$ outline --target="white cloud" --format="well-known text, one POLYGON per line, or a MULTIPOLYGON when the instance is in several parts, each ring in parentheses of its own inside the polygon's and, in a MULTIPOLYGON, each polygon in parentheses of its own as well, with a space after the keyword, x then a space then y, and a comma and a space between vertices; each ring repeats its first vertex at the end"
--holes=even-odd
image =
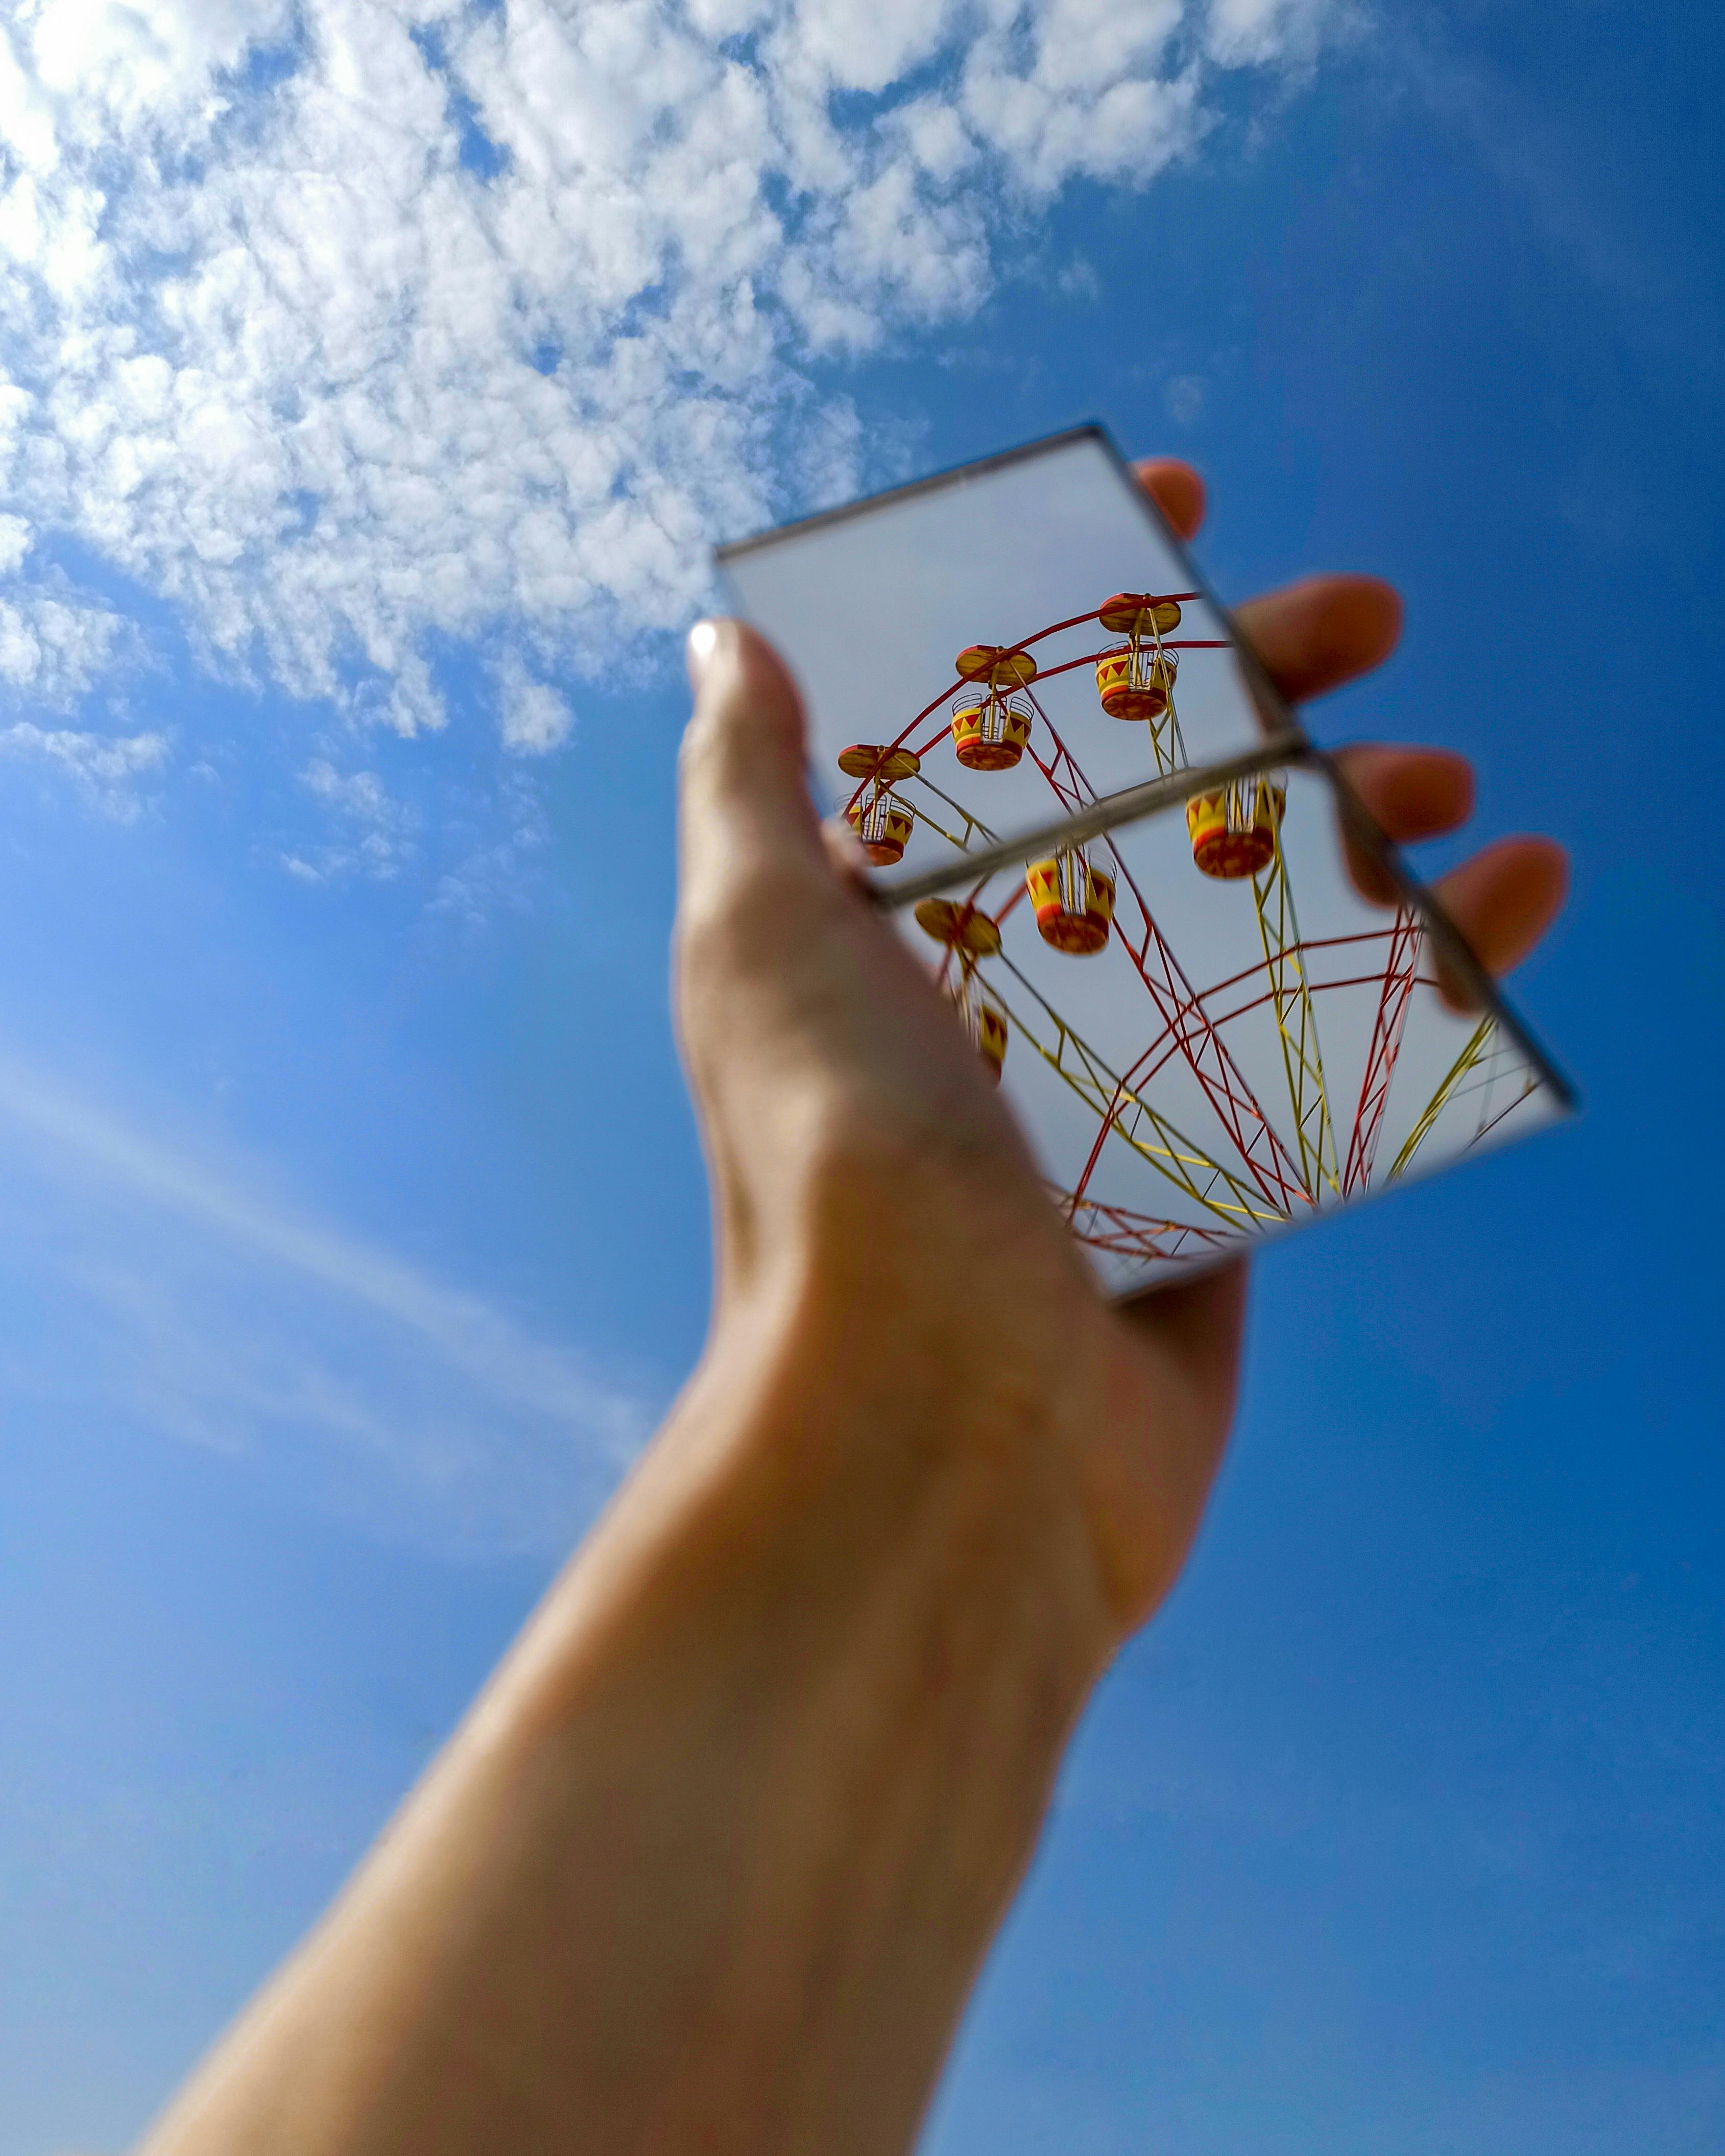
POLYGON ((1224 64, 1308 64, 1326 39, 1357 23, 1364 11, 1352 0, 1211 0, 1207 39, 1209 52, 1224 64))
MULTIPOLYGON (((120 617, 108 609, 26 583, 14 581, 9 595, 0 596, 0 690, 8 702, 65 708, 86 691, 107 667, 126 628, 120 617)), ((23 520, 8 516, 0 534, 0 547, 17 544, 15 528, 23 520)))
POLYGON ((340 772, 327 757, 314 757, 300 773, 300 784, 327 812, 324 828, 331 834, 315 847, 285 852, 282 865, 300 880, 317 884, 340 883, 357 875, 382 882, 393 880, 416 850, 416 819, 412 810, 393 798, 375 771, 340 772))
POLYGON ((28 720, 0 726, 0 757, 53 770, 70 781, 102 810, 121 821, 130 821, 140 810, 137 782, 145 774, 158 771, 169 759, 169 743, 162 734, 147 732, 116 737, 69 727, 44 727, 28 720))
POLYGON ((533 679, 517 660, 511 658, 499 670, 501 737, 506 748, 517 754, 542 755, 563 745, 573 728, 573 716, 566 700, 547 684, 533 679))
POLYGON ((506 768, 493 798, 481 803, 486 834, 469 837, 452 864, 439 874, 427 911, 457 922, 468 931, 479 930, 501 906, 531 903, 531 863, 551 844, 551 824, 538 790, 526 781, 518 766, 512 771, 506 768))
POLYGON ((187 1441, 232 1450, 287 1445, 326 1499, 386 1527, 449 1542, 556 1548, 572 1534, 645 1438, 652 1413, 645 1400, 495 1306, 336 1226, 311 1219, 267 1193, 259 1177, 218 1169, 73 1096, 41 1074, 0 1060, 1 1271, 8 1276, 7 1317, 0 1324, 0 1387, 131 1416, 187 1441))
MULTIPOLYGON (((1334 0, 595 0, 567 11, 540 0, 484 8, 452 0, 21 0, 0 40, 0 301, 11 379, 0 384, 0 486, 38 533, 67 536, 178 610, 206 663, 415 732, 444 723, 432 642, 516 636, 579 673, 639 632, 679 622, 704 594, 706 541, 856 481, 855 421, 813 387, 808 362, 970 312, 991 287, 995 231, 1076 177, 1141 185, 1202 136, 1216 63, 1307 54, 1334 0)), ((105 657, 92 618, 54 646, 39 602, 32 619, 0 617, 0 674, 63 695, 94 679, 105 657)), ((561 723, 542 683, 504 701, 506 746, 548 747, 561 723)))
POLYGON ((1164 401, 1170 418, 1177 426, 1189 427, 1194 424, 1203 412, 1208 386, 1203 377, 1188 375, 1171 378, 1166 386, 1164 401))
POLYGON ((70 729, 44 729, 24 721, 0 730, 0 743, 8 754, 41 757, 59 764, 95 783, 116 783, 160 766, 167 757, 167 742, 162 735, 146 732, 129 737, 109 737, 70 729))

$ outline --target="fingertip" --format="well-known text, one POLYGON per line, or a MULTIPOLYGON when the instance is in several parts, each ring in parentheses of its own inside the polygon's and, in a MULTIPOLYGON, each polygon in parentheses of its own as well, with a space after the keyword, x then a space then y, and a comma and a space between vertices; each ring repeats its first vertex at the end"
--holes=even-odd
POLYGON ((1476 858, 1497 901, 1514 913, 1526 928, 1528 948, 1547 927, 1566 898, 1569 879, 1568 852, 1560 844, 1544 834, 1517 834, 1496 841, 1476 858))
POLYGON ((1337 759, 1360 799, 1388 838, 1404 844, 1440 835, 1463 824, 1474 812, 1475 785, 1473 768, 1466 758, 1446 748, 1362 742, 1339 750, 1337 759))
POLYGON ((698 710, 739 699, 746 701, 757 714, 793 722, 800 736, 802 701, 795 682, 774 647, 747 623, 732 618, 711 618, 697 622, 689 633, 685 656, 698 710))
POLYGON ((715 670, 727 660, 751 672, 773 672, 784 675, 783 663, 771 644, 747 623, 732 617, 708 617, 698 621, 689 632, 685 645, 685 658, 693 685, 699 690, 715 670))
POLYGON ((704 618, 695 624, 689 632, 685 642, 685 667, 691 687, 698 693, 709 665, 718 648, 721 624, 717 620, 704 618))
POLYGON ((1204 479, 1192 465, 1178 459, 1148 458, 1137 460, 1132 468, 1136 479, 1154 501, 1179 538, 1189 541, 1200 527, 1206 511, 1207 494, 1204 479))
POLYGON ((680 746, 680 772, 685 814, 701 825, 718 814, 736 830, 760 821, 804 830, 812 838, 816 819, 805 781, 803 706, 796 684, 773 646, 748 624, 731 618, 697 622, 688 639, 689 669, 695 690, 694 707, 680 746))
POLYGON ((1520 834, 1519 843, 1540 856, 1546 861, 1550 873, 1566 892, 1571 869, 1571 857, 1568 848, 1547 834, 1520 834))
POLYGON ((1570 880, 1567 850, 1548 836, 1515 834, 1497 841, 1439 880, 1435 891, 1454 924, 1486 972, 1501 976, 1519 965, 1543 938, 1563 907, 1570 880))
POLYGON ((1394 649, 1401 633, 1403 613, 1401 598, 1394 588, 1378 578, 1355 574, 1317 575, 1242 604, 1235 616, 1271 678, 1290 701, 1299 701, 1331 690, 1379 665, 1394 649))
POLYGON ((1515 871, 1527 895, 1530 913, 1537 907, 1542 911, 1533 938, 1543 933, 1567 900, 1571 878, 1571 865, 1568 849, 1545 834, 1519 834, 1502 843, 1516 850, 1519 858, 1515 871))
POLYGON ((1398 588, 1385 580, 1373 576, 1355 574, 1335 578, 1341 613, 1358 648, 1373 651, 1372 664, 1380 663, 1394 651, 1400 640, 1404 622, 1404 603, 1398 588))

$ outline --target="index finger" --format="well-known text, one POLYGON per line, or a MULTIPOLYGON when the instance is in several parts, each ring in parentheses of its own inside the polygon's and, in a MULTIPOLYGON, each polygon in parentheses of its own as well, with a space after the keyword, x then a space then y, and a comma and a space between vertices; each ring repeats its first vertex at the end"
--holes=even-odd
POLYGON ((1194 467, 1180 459, 1168 458, 1144 458, 1133 463, 1133 474, 1182 541, 1192 539, 1203 522, 1206 503, 1205 483, 1194 467))

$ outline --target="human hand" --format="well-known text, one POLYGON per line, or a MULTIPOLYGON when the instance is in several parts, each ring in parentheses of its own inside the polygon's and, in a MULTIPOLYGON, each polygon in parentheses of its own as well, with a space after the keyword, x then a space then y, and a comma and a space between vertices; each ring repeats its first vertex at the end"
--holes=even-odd
MULTIPOLYGON (((899 2156, 910 2144, 975 1969, 1033 1847, 1063 1743, 1086 1690, 1120 1640, 1168 1592, 1194 1537, 1232 1411, 1244 1265, 1116 1307, 1101 1297, 950 1007, 870 901, 809 804, 797 696, 769 648, 737 624, 711 624, 691 638, 700 694, 685 746, 677 970, 681 1034, 712 1173, 720 1264, 708 1348, 668 1422, 349 1887, 173 2102, 146 2144, 151 2156, 294 2150, 295 2156, 470 2156, 472 2150, 732 2151, 738 2156, 899 2156)), ((1395 638, 1394 595, 1368 579, 1329 578, 1254 603, 1240 618, 1286 694, 1313 696, 1378 662, 1395 638)), ((1556 909, 1562 857, 1543 840, 1491 847, 1439 885, 1462 932, 1492 967, 1514 963, 1556 909)), ((1352 751, 1353 781, 1393 836, 1450 829, 1467 810, 1466 766, 1435 751, 1352 751)), ((1203 492, 1187 467, 1158 463, 1140 475, 1182 531, 1195 526, 1203 492)))
MULTIPOLYGON (((683 1044, 711 1167, 719 1244, 716 1334, 822 1342, 812 1381, 848 1393, 879 1452, 906 1440, 951 1464, 971 1458, 1088 1553, 1099 1654, 1143 1620, 1172 1586, 1194 1535, 1233 1411, 1245 1286, 1245 1261, 1113 1306, 1098 1294, 1042 1188, 1021 1136, 932 983, 848 872, 843 840, 821 830, 805 792, 802 717, 794 688, 768 645, 745 627, 701 624, 690 642, 699 697, 685 750, 678 983, 683 1044)), ((1293 701, 1321 695, 1381 663, 1399 633, 1399 600, 1374 578, 1313 578, 1240 608, 1238 618, 1279 689, 1293 701)), ((1486 848, 1440 880, 1437 893, 1484 965, 1501 972, 1527 953, 1561 904, 1564 857, 1549 840, 1513 837, 1486 848)), ((1361 745, 1340 758, 1356 788, 1392 839, 1419 839, 1454 829, 1471 811, 1472 778, 1465 760, 1442 750, 1361 745)), ((1163 459, 1139 465, 1140 480, 1183 537, 1198 528, 1204 489, 1189 466, 1163 459)), ((1362 862, 1355 874, 1369 896, 1383 896, 1362 862)))

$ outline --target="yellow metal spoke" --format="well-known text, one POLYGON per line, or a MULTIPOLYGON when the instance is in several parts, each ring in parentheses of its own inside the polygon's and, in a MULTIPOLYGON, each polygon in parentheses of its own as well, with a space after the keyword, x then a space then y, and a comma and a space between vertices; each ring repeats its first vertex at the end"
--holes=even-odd
POLYGON ((1300 1173, 1307 1196, 1317 1202, 1322 1184, 1340 1195, 1340 1178, 1316 1018, 1301 952, 1298 924, 1284 858, 1279 817, 1274 835, 1275 852, 1268 870, 1252 880, 1254 898, 1293 1118, 1300 1173))
POLYGON ((1415 1122, 1390 1168, 1385 1182, 1395 1180, 1404 1173, 1445 1108, 1462 1086, 1464 1080, 1486 1060, 1497 1025, 1495 1016, 1488 1014, 1481 1022, 1415 1122))
POLYGON ((1034 999, 1055 1033, 1052 1047, 991 983, 991 993, 1014 1027, 1042 1057, 1046 1064, 1135 1153, 1214 1215, 1230 1224, 1276 1221, 1286 1216, 1264 1207, 1255 1190, 1196 1145, 1138 1093, 1111 1071, 1096 1052, 1049 1007, 1033 986, 1009 961, 1006 966, 1034 999), (1214 1194, 1219 1183, 1230 1194, 1226 1199, 1214 1194))
POLYGON ((979 838, 987 844, 997 843, 995 832, 941 790, 919 775, 905 783, 919 787, 947 804, 963 821, 962 835, 949 831, 922 805, 906 803, 916 820, 947 841, 957 851, 968 852, 973 839, 979 838))

